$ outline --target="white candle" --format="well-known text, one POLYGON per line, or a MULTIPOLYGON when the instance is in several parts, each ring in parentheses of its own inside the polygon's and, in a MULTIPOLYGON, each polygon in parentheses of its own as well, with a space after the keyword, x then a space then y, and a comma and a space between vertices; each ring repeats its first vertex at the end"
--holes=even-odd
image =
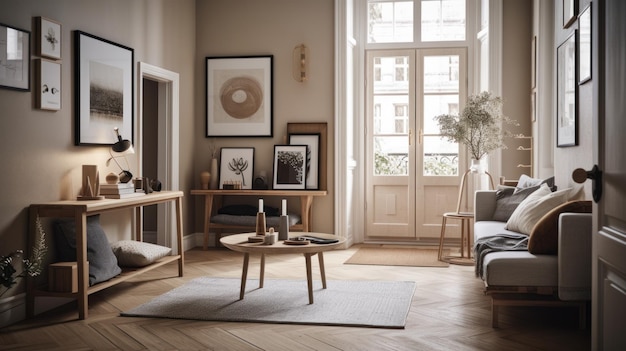
POLYGON ((282 215, 285 216, 287 215, 287 201, 286 199, 282 199, 282 215))
POLYGON ((260 213, 264 212, 263 205, 263 199, 259 199, 259 211, 260 213))

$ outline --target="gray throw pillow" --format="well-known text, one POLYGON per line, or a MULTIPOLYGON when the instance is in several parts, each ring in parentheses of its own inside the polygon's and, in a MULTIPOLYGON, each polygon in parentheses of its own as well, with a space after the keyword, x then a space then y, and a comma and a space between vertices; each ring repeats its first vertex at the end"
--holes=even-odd
MULTIPOLYGON (((96 215, 87 217, 87 259, 89 263, 89 284, 90 286, 100 282, 106 281, 120 274, 121 270, 118 264, 117 259, 112 250, 104 231, 100 225, 99 220, 99 215, 96 215)), ((77 260, 76 255, 76 231, 74 219, 59 219, 54 222, 54 231, 55 243, 59 260, 65 262, 72 262, 77 260)))
POLYGON ((496 191, 496 208, 494 212, 493 219, 495 221, 507 222, 517 207, 525 198, 538 189, 541 186, 537 185, 531 187, 523 188, 505 187, 496 191))

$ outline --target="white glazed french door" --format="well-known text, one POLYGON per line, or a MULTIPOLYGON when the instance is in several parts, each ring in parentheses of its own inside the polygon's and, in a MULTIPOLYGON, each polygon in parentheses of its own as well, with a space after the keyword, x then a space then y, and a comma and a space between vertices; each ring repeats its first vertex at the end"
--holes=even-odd
POLYGON ((415 240, 439 235, 442 213, 453 210, 456 203, 460 178, 459 165, 465 165, 465 152, 461 152, 458 144, 442 139, 439 134, 439 128, 433 117, 443 114, 457 114, 467 94, 467 62, 465 49, 437 49, 386 50, 368 51, 366 55, 367 66, 366 79, 366 176, 366 240, 386 239, 415 240))

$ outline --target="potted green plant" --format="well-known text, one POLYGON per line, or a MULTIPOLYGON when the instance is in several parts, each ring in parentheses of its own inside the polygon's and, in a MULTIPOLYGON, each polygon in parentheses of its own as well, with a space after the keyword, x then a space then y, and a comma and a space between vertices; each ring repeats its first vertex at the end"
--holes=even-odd
POLYGON ((37 238, 30 258, 26 258, 22 257, 24 251, 20 250, 11 253, 6 256, 0 256, 0 290, 1 288, 0 297, 2 296, 22 278, 29 276, 32 277, 39 276, 43 268, 43 261, 47 251, 45 239, 45 233, 42 228, 39 218, 36 219, 37 238), (20 257, 22 263, 19 274, 18 269, 14 266, 20 257))
POLYGON ((480 164, 480 160, 490 152, 499 148, 506 148, 504 141, 505 137, 513 134, 503 129, 504 124, 518 125, 517 122, 509 118, 502 113, 502 98, 494 95, 490 92, 484 91, 478 94, 468 96, 466 105, 459 116, 447 114, 437 116, 433 119, 438 123, 441 135, 451 141, 465 145, 468 147, 472 161, 472 170, 480 164))

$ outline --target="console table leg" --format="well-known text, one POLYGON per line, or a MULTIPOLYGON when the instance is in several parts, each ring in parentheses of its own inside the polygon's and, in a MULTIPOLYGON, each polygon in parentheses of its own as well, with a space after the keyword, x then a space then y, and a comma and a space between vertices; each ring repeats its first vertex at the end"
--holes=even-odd
POLYGON ((308 289, 309 300, 309 304, 313 304, 313 290, 312 285, 313 287, 312 276, 311 255, 310 253, 306 253, 304 254, 306 263, 307 281, 308 289))
POLYGON ((240 301, 244 298, 247 276, 249 260, 249 253, 244 253, 244 258, 243 265, 241 282, 240 295, 240 301))

